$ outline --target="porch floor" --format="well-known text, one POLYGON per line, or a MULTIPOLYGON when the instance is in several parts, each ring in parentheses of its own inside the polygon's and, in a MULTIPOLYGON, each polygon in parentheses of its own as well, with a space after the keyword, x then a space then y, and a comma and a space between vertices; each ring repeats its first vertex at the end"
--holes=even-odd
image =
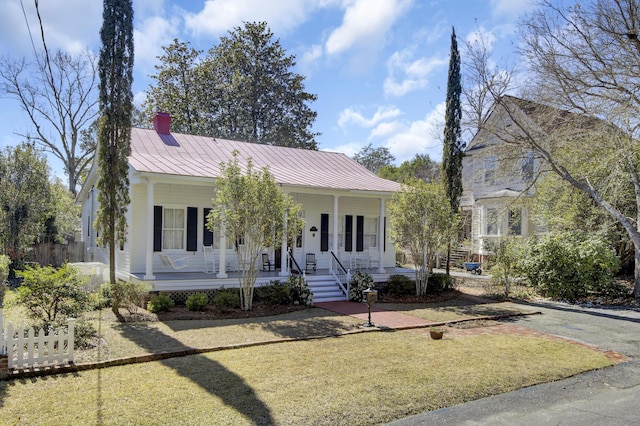
MULTIPOLYGON (((154 280, 148 280, 153 282, 162 281, 199 281, 203 280, 210 281, 220 281, 237 280, 240 274, 238 271, 226 271, 227 278, 219 278, 216 273, 209 274, 202 272, 192 272, 174 271, 172 272, 158 272, 154 273, 154 280)), ((378 268, 360 269, 372 275, 375 282, 387 281, 389 275, 400 274, 412 274, 415 272, 411 269, 392 267, 394 268, 385 268, 385 272, 378 272, 378 268)), ((281 276, 279 270, 266 272, 260 270, 257 276, 259 282, 279 279, 285 281, 289 275, 281 276)), ((319 269, 311 273, 306 274, 307 278, 312 279, 329 278, 333 277, 328 269, 319 269)), ((140 281, 144 281, 145 273, 132 273, 132 278, 140 281)))

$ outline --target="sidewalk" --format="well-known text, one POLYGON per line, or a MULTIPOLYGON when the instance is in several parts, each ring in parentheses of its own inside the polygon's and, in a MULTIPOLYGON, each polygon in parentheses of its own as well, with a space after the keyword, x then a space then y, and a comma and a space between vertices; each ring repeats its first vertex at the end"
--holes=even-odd
MULTIPOLYGON (((399 329, 427 327, 436 323, 415 317, 393 311, 386 310, 374 305, 371 309, 371 321, 373 325, 380 328, 399 329)), ((356 318, 364 321, 368 321, 369 310, 367 304, 345 301, 337 301, 333 302, 323 302, 314 304, 316 307, 356 318)))

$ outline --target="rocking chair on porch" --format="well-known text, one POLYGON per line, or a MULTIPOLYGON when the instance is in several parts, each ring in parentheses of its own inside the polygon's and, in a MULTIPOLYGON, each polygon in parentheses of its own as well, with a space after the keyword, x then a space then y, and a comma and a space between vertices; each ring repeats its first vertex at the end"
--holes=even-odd
POLYGON ((179 257, 173 257, 162 253, 158 253, 159 256, 164 264, 169 267, 176 270, 182 269, 188 266, 188 262, 189 256, 179 257))
POLYGON ((262 253, 262 271, 266 272, 269 271, 273 271, 275 270, 275 266, 274 262, 269 259, 269 255, 266 253, 262 253))
POLYGON ((315 272, 316 271, 317 263, 315 256, 315 253, 307 253, 306 256, 306 261, 305 270, 308 274, 310 270, 310 269, 315 272))

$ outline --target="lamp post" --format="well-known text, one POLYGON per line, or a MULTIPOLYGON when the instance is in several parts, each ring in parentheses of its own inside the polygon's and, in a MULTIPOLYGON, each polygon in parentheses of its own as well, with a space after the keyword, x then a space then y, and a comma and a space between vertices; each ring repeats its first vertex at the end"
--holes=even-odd
POLYGON ((369 288, 365 290, 364 289, 363 293, 366 304, 367 302, 368 308, 368 321, 367 326, 369 327, 373 327, 374 325, 371 320, 371 308, 373 304, 377 301, 377 297, 378 293, 377 291, 370 288, 369 288))

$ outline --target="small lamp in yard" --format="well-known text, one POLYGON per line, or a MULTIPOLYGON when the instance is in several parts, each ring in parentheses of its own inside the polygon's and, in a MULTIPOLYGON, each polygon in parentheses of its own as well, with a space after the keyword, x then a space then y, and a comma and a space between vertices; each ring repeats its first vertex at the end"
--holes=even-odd
POLYGON ((364 289, 363 293, 366 304, 367 302, 368 308, 368 322, 367 326, 371 327, 375 326, 374 325, 371 320, 371 308, 373 304, 377 301, 377 297, 378 293, 377 291, 370 288, 369 288, 365 290, 364 289))

